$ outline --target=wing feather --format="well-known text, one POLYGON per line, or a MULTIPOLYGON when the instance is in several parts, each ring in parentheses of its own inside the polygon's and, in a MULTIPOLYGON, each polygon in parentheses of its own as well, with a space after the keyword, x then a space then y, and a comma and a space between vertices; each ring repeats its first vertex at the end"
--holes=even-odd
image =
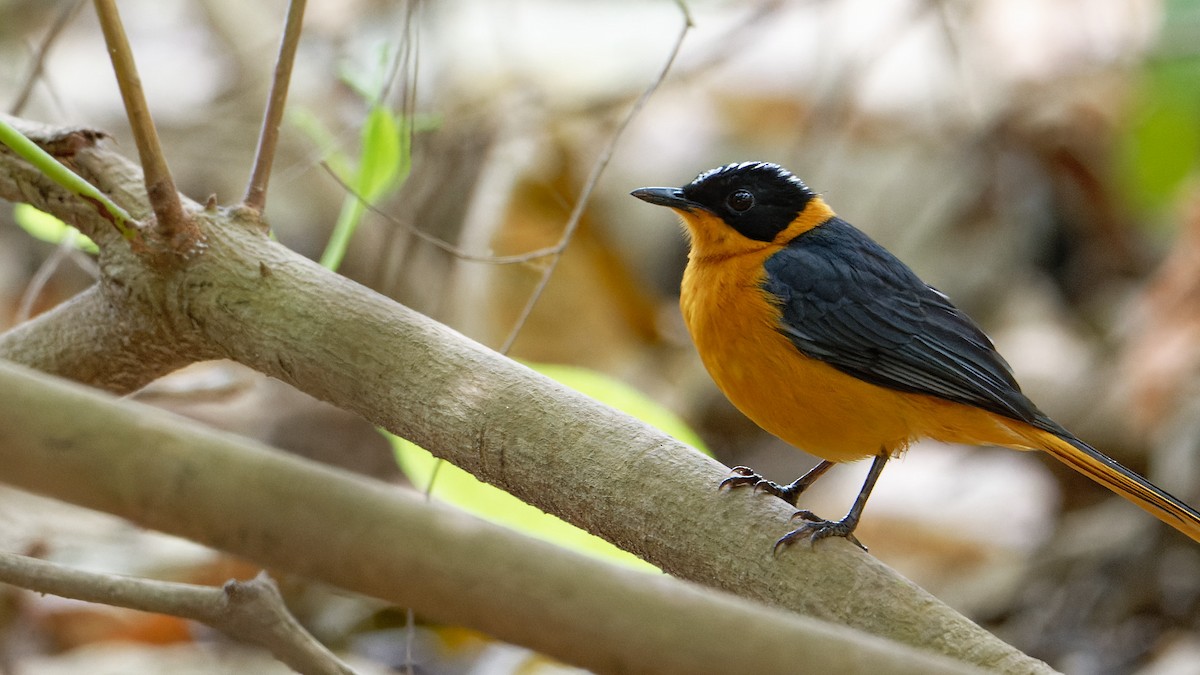
POLYGON ((780 331, 804 354, 874 384, 903 391, 926 394, 974 406, 1041 427, 1052 423, 1023 395, 1009 367, 984 332, 941 293, 923 282, 904 264, 856 228, 836 217, 794 239, 790 245, 767 260, 764 290, 773 295, 781 311, 780 331))

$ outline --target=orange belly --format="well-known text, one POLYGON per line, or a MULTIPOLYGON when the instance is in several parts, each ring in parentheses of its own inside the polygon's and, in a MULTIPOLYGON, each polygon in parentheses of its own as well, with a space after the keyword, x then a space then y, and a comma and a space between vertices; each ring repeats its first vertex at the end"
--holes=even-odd
POLYGON ((1001 445, 1027 450, 1032 445, 1007 422, 986 411, 931 396, 901 392, 868 383, 804 355, 778 330, 780 315, 760 288, 763 260, 774 252, 769 247, 760 252, 707 263, 702 259, 690 261, 684 276, 680 307, 702 360, 718 387, 740 411, 768 432, 801 449, 828 460, 843 462, 880 454, 900 452, 917 439, 925 437, 948 442, 1001 445), (752 283, 738 285, 736 279, 752 279, 752 283))

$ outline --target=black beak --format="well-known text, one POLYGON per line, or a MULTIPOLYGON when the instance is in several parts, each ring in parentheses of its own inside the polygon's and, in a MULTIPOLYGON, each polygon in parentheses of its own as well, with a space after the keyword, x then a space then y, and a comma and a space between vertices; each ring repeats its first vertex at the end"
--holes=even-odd
POLYGON ((631 195, 649 203, 686 211, 692 211, 698 208, 702 208, 700 204, 687 199, 683 195, 682 188, 647 187, 634 190, 631 195))

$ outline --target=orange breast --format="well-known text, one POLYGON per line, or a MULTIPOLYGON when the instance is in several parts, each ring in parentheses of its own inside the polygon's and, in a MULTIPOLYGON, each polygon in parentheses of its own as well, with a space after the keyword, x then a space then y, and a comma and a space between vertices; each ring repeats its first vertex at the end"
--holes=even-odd
POLYGON ((1027 447, 1029 443, 988 412, 930 396, 902 392, 870 384, 802 354, 777 328, 780 315, 761 289, 762 262, 776 250, 769 246, 757 252, 721 259, 693 258, 686 269, 682 286, 681 309, 703 363, 720 389, 740 411, 765 430, 803 450, 832 461, 850 461, 886 452, 896 454, 917 438, 928 437, 949 442, 1027 447))

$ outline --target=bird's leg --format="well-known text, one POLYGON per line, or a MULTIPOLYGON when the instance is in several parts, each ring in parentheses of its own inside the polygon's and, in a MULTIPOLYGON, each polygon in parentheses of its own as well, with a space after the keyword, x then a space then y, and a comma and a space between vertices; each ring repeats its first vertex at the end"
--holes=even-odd
POLYGON ((810 537, 812 542, 831 536, 844 537, 866 551, 866 547, 854 536, 853 532, 857 526, 867 500, 885 465, 890 456, 884 453, 875 457, 863 486, 846 516, 840 521, 827 521, 806 510, 798 511, 792 518, 800 518, 809 522, 784 536, 777 541, 774 548, 776 553, 781 546, 785 546, 805 537, 810 537))
POLYGON ((796 506, 798 496, 833 466, 834 462, 824 460, 811 469, 802 476, 786 486, 767 480, 746 466, 739 466, 732 469, 732 474, 720 483, 719 488, 729 487, 731 488, 751 485, 757 490, 761 490, 780 498, 792 506, 796 506))

